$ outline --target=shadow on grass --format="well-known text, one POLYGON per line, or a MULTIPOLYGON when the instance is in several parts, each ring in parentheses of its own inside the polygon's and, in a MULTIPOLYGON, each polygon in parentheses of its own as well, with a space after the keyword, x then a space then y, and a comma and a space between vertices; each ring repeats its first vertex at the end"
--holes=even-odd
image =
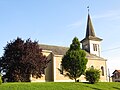
POLYGON ((83 82, 81 83, 89 84, 93 85, 97 83, 92 84, 88 82, 83 82))
POLYGON ((89 82, 83 82, 81 83, 89 84, 89 82))
POLYGON ((112 87, 115 89, 120 90, 120 88, 116 87, 112 87))
POLYGON ((102 89, 90 86, 85 86, 88 84, 93 85, 95 85, 88 82, 83 82, 83 83, 87 84, 83 86, 90 88, 94 90, 102 90, 102 89))
POLYGON ((89 86, 84 86, 95 90, 103 90, 101 89, 89 86))

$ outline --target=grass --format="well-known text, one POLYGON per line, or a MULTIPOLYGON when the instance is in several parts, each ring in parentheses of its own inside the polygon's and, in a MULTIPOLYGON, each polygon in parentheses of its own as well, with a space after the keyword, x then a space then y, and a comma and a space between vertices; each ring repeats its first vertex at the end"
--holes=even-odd
POLYGON ((120 83, 118 82, 109 82, 111 83, 107 82, 100 82, 95 84, 81 83, 67 82, 68 83, 62 82, 45 82, 43 83, 4 83, 1 85, 0 86, 0 90, 120 90, 120 83))

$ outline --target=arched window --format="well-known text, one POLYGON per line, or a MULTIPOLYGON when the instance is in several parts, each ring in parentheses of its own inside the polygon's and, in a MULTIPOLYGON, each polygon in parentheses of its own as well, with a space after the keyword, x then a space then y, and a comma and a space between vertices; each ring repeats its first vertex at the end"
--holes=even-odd
POLYGON ((94 66, 93 65, 90 67, 94 69, 94 66))
POLYGON ((105 67, 101 66, 102 76, 104 76, 104 68, 105 67))

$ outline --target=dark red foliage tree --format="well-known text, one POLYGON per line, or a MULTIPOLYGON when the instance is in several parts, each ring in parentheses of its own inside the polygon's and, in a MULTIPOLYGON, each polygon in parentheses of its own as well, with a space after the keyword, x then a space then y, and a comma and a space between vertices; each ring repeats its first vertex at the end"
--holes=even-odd
POLYGON ((38 42, 35 41, 33 42, 29 39, 25 41, 20 38, 15 39, 17 40, 12 41, 6 45, 6 47, 4 49, 4 53, 2 57, 1 56, 0 65, 0 71, 4 74, 3 77, 8 79, 9 82, 15 82, 19 81, 23 82, 30 81, 31 74, 34 77, 38 78, 39 76, 39 79, 42 75, 43 72, 44 74, 44 69, 46 68, 48 63, 49 63, 49 61, 46 56, 45 57, 42 53, 42 49, 40 49, 38 42))

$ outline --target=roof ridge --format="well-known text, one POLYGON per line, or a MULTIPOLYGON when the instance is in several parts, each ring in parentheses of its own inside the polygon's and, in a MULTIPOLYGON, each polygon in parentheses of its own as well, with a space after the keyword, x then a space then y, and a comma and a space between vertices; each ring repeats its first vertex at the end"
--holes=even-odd
POLYGON ((65 46, 61 46, 57 45, 59 46, 55 45, 45 44, 38 44, 41 45, 49 46, 58 47, 68 48, 70 47, 65 46))

